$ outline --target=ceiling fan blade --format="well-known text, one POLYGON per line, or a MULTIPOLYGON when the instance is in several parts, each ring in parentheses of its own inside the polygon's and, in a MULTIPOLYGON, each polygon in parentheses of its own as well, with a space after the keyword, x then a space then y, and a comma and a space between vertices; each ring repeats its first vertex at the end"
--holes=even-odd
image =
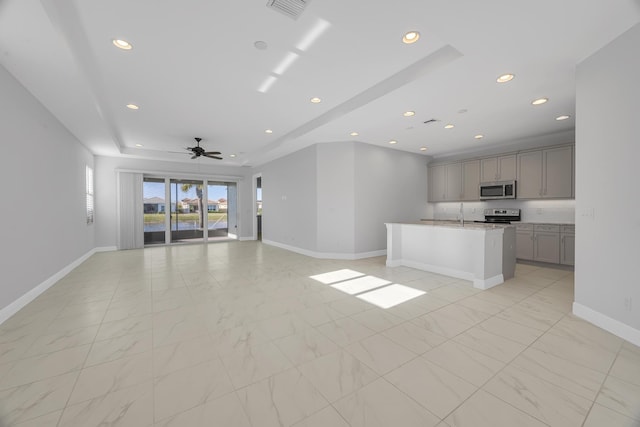
POLYGON ((215 151, 213 152, 206 152, 203 154, 219 155, 223 153, 216 151, 215 151))
POLYGON ((221 160, 223 158, 218 156, 217 156, 211 153, 204 153, 206 154, 202 154, 207 157, 221 160))
POLYGON ((199 156, 194 154, 191 158, 192 159, 194 159, 198 157, 199 156))

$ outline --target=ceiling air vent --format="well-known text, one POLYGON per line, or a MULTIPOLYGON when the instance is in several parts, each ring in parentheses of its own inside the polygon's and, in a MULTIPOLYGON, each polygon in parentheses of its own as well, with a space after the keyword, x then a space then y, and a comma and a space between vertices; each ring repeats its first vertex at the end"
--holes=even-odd
POLYGON ((268 0, 267 7, 268 7, 294 19, 298 18, 304 10, 310 0, 268 0))

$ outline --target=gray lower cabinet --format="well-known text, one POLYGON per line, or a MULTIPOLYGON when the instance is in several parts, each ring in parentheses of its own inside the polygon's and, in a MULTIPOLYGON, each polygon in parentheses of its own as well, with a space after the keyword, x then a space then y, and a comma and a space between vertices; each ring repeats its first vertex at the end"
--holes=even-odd
POLYGON ((534 254, 534 245, 533 228, 533 224, 518 224, 516 227, 516 258, 526 260, 533 260, 534 254))
POLYGON ((534 224, 534 260, 536 261, 559 264, 560 262, 560 225, 554 225, 534 224))
POLYGON ((561 240, 560 247, 560 263, 564 265, 575 265, 575 225, 561 225, 560 236, 561 240))
POLYGON ((565 237, 564 244, 568 246, 561 246, 561 226, 554 224, 538 224, 524 223, 516 225, 516 258, 524 260, 529 260, 549 263, 560 264, 564 260, 567 265, 572 265, 572 252, 569 252, 571 240, 565 237))

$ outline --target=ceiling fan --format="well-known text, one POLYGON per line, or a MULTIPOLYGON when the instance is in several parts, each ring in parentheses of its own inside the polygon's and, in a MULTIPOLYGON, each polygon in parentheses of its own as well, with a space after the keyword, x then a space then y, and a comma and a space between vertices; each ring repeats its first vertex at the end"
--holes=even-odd
POLYGON ((193 139, 195 139, 198 144, 194 147, 185 148, 193 153, 192 159, 202 156, 221 160, 223 158, 219 156, 221 153, 217 151, 206 152, 204 148, 199 145, 202 138, 197 137, 193 139))

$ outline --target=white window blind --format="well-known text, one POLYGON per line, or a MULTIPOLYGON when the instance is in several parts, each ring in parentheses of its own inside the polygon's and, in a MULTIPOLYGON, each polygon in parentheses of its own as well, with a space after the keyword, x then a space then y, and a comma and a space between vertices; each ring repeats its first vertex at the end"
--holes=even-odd
POLYGON ((86 165, 86 220, 87 224, 93 224, 94 220, 94 186, 93 169, 86 165))

